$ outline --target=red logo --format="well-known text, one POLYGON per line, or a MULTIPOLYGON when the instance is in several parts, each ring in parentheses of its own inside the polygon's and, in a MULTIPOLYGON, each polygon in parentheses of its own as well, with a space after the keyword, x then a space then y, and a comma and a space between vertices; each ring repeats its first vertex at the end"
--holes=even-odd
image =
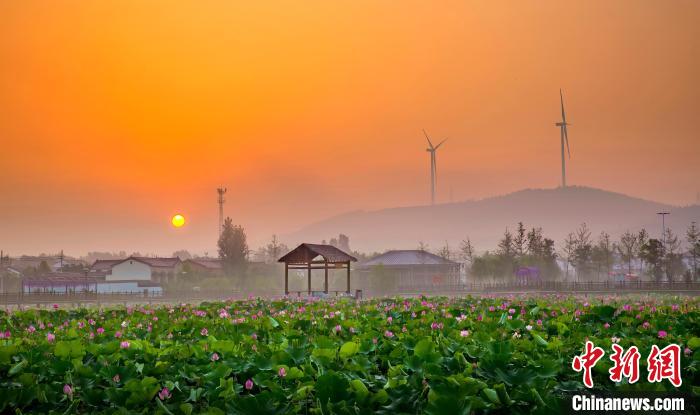
POLYGON ((660 382, 664 379, 668 379, 675 387, 680 387, 682 383, 680 372, 680 346, 675 344, 671 344, 660 350, 656 345, 653 345, 649 356, 647 360, 649 373, 648 378, 648 382, 660 382))
POLYGON ((584 371, 583 376, 583 383, 588 388, 593 388, 593 383, 591 370, 599 360, 603 357, 605 353, 602 348, 594 346, 593 342, 587 341, 585 345, 585 353, 579 356, 575 356, 572 363, 572 368, 577 372, 584 371))
MULTIPOLYGON (((647 380, 652 383, 667 379, 676 387, 680 387, 682 383, 681 376, 680 356, 681 350, 680 346, 676 344, 671 344, 662 349, 654 344, 647 359, 648 367, 648 375, 647 380)), ((639 380, 639 363, 641 355, 637 347, 633 346, 626 350, 617 344, 612 344, 613 353, 610 358, 614 365, 609 371, 611 381, 620 382, 626 377, 631 385, 639 380)), ((605 354, 603 349, 595 346, 592 342, 586 340, 584 353, 573 357, 572 368, 577 372, 583 371, 583 383, 588 388, 593 388, 592 369, 595 365, 605 354)))
POLYGON ((641 355, 636 346, 632 346, 623 354, 623 348, 617 344, 613 344, 612 347, 614 352, 610 357, 614 364, 614 365, 609 371, 611 380, 615 382, 621 382, 623 377, 627 377, 630 384, 636 383, 639 378, 639 362, 641 355))

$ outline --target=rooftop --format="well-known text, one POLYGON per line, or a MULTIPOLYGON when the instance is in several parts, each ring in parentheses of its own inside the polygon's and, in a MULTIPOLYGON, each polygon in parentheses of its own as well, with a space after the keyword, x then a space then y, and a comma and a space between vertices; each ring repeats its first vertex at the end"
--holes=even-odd
POLYGON ((423 265, 459 265, 457 263, 426 251, 420 250, 391 250, 377 256, 361 264, 362 267, 380 265, 390 266, 423 265))
POLYGON ((303 243, 279 259, 278 262, 283 262, 291 264, 299 264, 311 262, 320 256, 327 262, 335 263, 357 261, 357 259, 334 246, 330 245, 314 244, 303 243))

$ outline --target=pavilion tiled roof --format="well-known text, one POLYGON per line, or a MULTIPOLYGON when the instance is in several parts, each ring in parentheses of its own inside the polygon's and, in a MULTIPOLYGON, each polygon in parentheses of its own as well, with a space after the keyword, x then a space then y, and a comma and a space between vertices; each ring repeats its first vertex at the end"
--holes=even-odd
POLYGON ((357 259, 334 246, 329 245, 302 243, 302 244, 279 259, 278 262, 283 262, 293 264, 306 263, 311 261, 320 256, 326 261, 338 263, 341 262, 357 261, 357 259))

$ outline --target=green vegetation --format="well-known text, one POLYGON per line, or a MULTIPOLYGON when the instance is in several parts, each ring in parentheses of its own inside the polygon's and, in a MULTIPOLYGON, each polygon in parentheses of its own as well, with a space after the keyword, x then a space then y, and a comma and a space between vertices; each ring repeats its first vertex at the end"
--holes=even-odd
POLYGON ((220 414, 325 413, 348 414, 371 413, 551 413, 560 411, 560 403, 567 392, 584 390, 581 374, 570 369, 573 356, 581 354, 586 338, 607 352, 594 368, 594 391, 677 390, 667 381, 652 384, 646 381, 646 357, 652 345, 681 344, 682 391, 697 394, 700 339, 700 300, 692 298, 601 298, 595 301, 561 297, 503 298, 431 298, 321 301, 259 300, 190 305, 104 309, 32 310, 0 313, 0 413, 107 413, 220 414), (625 348, 635 345, 641 350, 639 383, 614 383, 608 377, 612 342, 617 341, 625 348))

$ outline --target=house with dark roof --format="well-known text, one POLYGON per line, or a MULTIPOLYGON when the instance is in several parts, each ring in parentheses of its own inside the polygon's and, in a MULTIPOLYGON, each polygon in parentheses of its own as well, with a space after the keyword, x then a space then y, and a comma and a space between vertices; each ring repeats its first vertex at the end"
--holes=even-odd
POLYGON ((459 283, 460 273, 460 264, 423 250, 392 250, 376 256, 356 266, 368 287, 381 287, 381 291, 391 292, 402 291, 412 291, 429 289, 455 285, 459 283))
POLYGON ((124 260, 122 259, 110 259, 108 260, 96 260, 92 265, 89 270, 89 275, 97 277, 103 277, 112 272, 112 266, 124 260))
POLYGON ((194 274, 201 275, 220 276, 224 274, 222 260, 214 258, 193 258, 183 261, 183 270, 187 269, 194 274))

